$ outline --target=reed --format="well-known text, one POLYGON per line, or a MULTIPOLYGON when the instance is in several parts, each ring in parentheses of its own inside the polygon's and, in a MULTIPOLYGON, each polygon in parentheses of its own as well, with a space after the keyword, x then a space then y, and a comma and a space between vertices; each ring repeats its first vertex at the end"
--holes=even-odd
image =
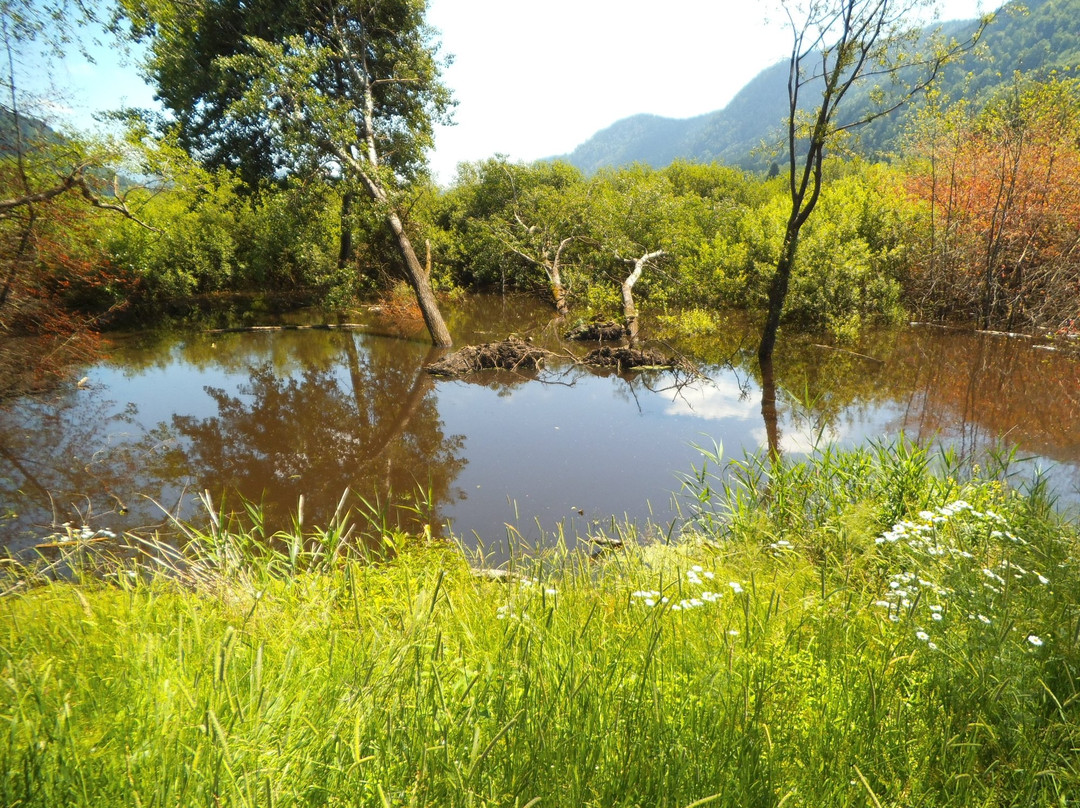
POLYGON ((349 549, 347 513, 323 530, 297 524, 297 535, 258 544, 257 514, 242 523, 217 512, 205 532, 188 527, 189 548, 172 562, 185 576, 119 562, 112 576, 38 577, 0 602, 0 805, 347 806, 824 806, 1067 805, 1080 795, 1078 688, 1080 619, 1077 531, 1053 511, 1040 485, 1019 491, 977 472, 961 477, 943 460, 904 444, 845 452, 822 449, 803 462, 725 461, 717 446, 688 478, 689 527, 676 541, 639 544, 625 528, 623 546, 593 557, 556 546, 512 558, 513 575, 499 583, 474 575, 461 550, 443 543, 397 536, 392 558, 349 549))

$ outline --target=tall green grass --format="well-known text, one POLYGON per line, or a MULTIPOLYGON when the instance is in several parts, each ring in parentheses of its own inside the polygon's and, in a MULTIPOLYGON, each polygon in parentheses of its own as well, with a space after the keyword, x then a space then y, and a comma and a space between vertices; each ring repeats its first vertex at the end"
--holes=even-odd
POLYGON ((29 585, 0 602, 0 805, 282 806, 291 805, 426 806, 853 806, 1070 805, 1080 801, 1080 711, 1078 705, 1080 594, 1076 529, 1056 516, 1041 485, 1020 492, 903 444, 848 452, 819 451, 804 462, 724 461, 717 449, 687 480, 694 529, 670 544, 633 544, 592 558, 560 547, 512 559, 512 575, 501 582, 475 576, 460 551, 439 543, 401 540, 392 560, 347 552, 347 513, 326 529, 307 528, 292 542, 253 546, 252 530, 218 516, 207 532, 190 529, 182 574, 151 574, 130 567, 60 582, 23 575, 29 585))

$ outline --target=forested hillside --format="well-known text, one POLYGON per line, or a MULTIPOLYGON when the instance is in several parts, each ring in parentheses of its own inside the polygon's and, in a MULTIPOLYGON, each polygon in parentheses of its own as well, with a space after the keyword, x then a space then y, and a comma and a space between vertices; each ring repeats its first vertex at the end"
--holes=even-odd
MULTIPOLYGON (((643 114, 623 119, 601 131, 562 158, 588 174, 602 168, 639 162, 658 168, 680 159, 696 162, 718 161, 752 170, 763 170, 780 157, 779 128, 786 115, 788 63, 784 60, 759 73, 721 110, 684 120, 643 114)), ((982 99, 1012 82, 1015 72, 1038 73, 1080 65, 1080 0, 1032 0, 1026 3, 1014 2, 1001 7, 977 48, 947 68, 938 86, 946 98, 982 99)), ((895 113, 861 130, 858 149, 873 157, 894 153, 907 116, 895 113)), ((941 33, 962 40, 978 28, 977 20, 944 22, 941 33)), ((853 118, 868 105, 871 86, 864 86, 848 108, 853 118)))

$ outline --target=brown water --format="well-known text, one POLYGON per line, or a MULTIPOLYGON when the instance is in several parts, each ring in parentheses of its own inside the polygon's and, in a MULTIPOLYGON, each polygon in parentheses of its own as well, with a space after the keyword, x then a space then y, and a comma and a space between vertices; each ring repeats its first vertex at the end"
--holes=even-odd
MULTIPOLYGON (((205 490, 228 510, 240 510, 243 499, 263 505, 269 530, 288 526, 303 495, 305 524, 325 524, 347 488, 357 513, 371 506, 411 530, 423 523, 472 543, 497 546, 511 529, 533 541, 561 529, 568 537, 625 520, 666 526, 677 520, 679 476, 701 461, 695 446, 721 443, 728 458, 763 450, 771 435, 785 454, 798 457, 825 440, 847 446, 900 435, 976 455, 1002 442, 1030 461, 1017 467, 1023 475, 1041 466, 1066 503, 1080 503, 1080 362, 1023 341, 914 327, 870 336, 850 353, 790 339, 783 343, 775 368, 777 423, 765 423, 752 329, 735 317, 717 335, 678 346, 704 363, 707 379, 690 382, 659 371, 626 377, 557 363, 537 380, 501 373, 454 381, 432 379, 420 367, 437 355, 422 342, 376 335, 383 327, 372 319, 369 331, 318 330, 117 337, 106 360, 82 371, 89 381, 47 397, 14 401, 0 411, 0 543, 15 552, 33 545, 65 522, 119 531, 168 527, 168 514, 205 522, 195 496, 205 490)), ((458 345, 522 334, 563 353, 583 348, 560 343, 547 310, 530 300, 475 297, 456 305, 448 319, 458 345)))

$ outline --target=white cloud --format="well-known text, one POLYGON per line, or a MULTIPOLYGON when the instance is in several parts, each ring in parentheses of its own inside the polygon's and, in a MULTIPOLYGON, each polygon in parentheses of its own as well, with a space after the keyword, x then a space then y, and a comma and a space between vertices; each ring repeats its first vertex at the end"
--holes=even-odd
POLYGON ((722 378, 712 383, 685 387, 676 398, 669 403, 665 409, 666 415, 680 415, 700 418, 704 420, 748 420, 761 418, 760 405, 760 394, 753 391, 743 398, 741 387, 732 379, 722 378))

